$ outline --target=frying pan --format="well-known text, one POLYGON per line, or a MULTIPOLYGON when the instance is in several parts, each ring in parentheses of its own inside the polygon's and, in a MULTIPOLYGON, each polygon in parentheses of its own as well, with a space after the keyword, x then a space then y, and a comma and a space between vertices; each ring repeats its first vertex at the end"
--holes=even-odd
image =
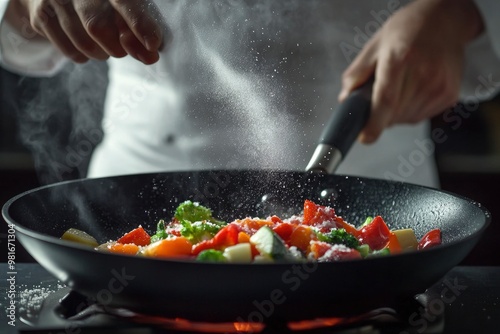
POLYGON ((466 256, 478 241, 490 221, 490 213, 481 205, 463 197, 437 190, 400 182, 331 175, 350 147, 369 116, 371 82, 350 95, 333 115, 307 168, 310 172, 263 170, 217 170, 133 175, 70 181, 42 187, 18 195, 4 205, 2 213, 6 221, 15 225, 17 239, 37 261, 60 280, 79 293, 105 306, 126 308, 138 312, 203 321, 235 321, 270 322, 350 315, 378 307, 398 306, 429 287, 466 256), (285 218, 302 211, 304 199, 310 199, 319 204, 332 206, 348 222, 358 225, 368 216, 381 215, 392 229, 413 228, 420 239, 430 229, 441 228, 443 244, 431 249, 376 258, 329 263, 228 264, 195 262, 179 259, 166 260, 102 253, 58 238, 70 227, 86 231, 102 242, 117 238, 140 224, 150 232, 154 232, 159 219, 169 220, 178 204, 189 199, 210 207, 217 217, 227 220, 252 216, 264 217, 275 214, 285 218))
POLYGON ((78 292, 107 306, 122 307, 136 311, 203 321, 256 321, 293 320, 350 314, 381 306, 391 306, 424 291, 464 258, 477 242, 489 223, 491 215, 480 204, 456 195, 415 185, 391 181, 304 172, 288 172, 268 170, 248 171, 219 170, 135 175, 71 181, 47 186, 23 193, 7 202, 3 209, 3 215, 7 222, 15 224, 17 238, 37 261, 60 280, 78 292), (83 246, 59 239, 65 230, 72 227, 87 231, 101 242, 117 238, 140 224, 152 233, 159 219, 170 219, 177 204, 188 199, 197 201, 211 208, 217 216, 227 220, 249 216, 263 216, 275 214, 285 217, 301 211, 304 199, 311 199, 322 205, 330 205, 349 222, 360 225, 366 216, 381 215, 392 229, 413 227, 418 238, 431 229, 442 229, 443 244, 431 249, 370 259, 330 263, 217 264, 135 257, 97 252, 83 246))

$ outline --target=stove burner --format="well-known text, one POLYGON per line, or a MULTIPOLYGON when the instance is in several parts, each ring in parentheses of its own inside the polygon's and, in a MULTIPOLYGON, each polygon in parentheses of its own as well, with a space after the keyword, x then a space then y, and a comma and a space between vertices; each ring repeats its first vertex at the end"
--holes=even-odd
POLYGON ((306 320, 286 323, 274 320, 264 323, 246 323, 236 322, 218 323, 196 322, 178 318, 173 319, 136 313, 125 309, 111 308, 90 302, 86 297, 68 288, 63 288, 49 295, 44 301, 39 313, 35 316, 21 316, 21 320, 32 327, 23 329, 20 333, 29 333, 33 331, 40 333, 50 333, 67 332, 69 328, 78 329, 80 333, 104 333, 111 330, 116 333, 147 333, 155 333, 167 331, 171 333, 259 333, 263 334, 280 333, 318 333, 349 334, 396 333, 416 333, 416 328, 411 328, 412 319, 417 315, 429 322, 427 328, 424 332, 419 328, 418 333, 442 333, 444 326, 444 319, 442 315, 437 317, 428 313, 428 306, 432 296, 423 294, 398 306, 398 311, 392 308, 379 308, 363 314, 345 318, 326 318, 306 320))

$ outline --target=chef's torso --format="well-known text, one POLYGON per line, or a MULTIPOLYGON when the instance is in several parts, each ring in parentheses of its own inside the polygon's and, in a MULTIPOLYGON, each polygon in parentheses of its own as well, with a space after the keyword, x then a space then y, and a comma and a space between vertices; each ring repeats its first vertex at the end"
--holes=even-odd
MULTIPOLYGON (((147 67, 131 58, 109 60, 110 79, 103 123, 105 138, 94 154, 89 176, 194 169, 223 168, 275 168, 302 171, 313 153, 324 124, 337 104, 342 72, 365 42, 396 7, 397 1, 362 1, 353 7, 352 2, 320 0, 298 1, 158 1, 174 36, 171 45, 162 52, 160 62, 147 67)), ((395 179, 436 186, 433 148, 428 139, 428 124, 424 122, 416 126, 398 126, 387 130, 376 144, 368 146, 356 144, 339 168, 338 173, 395 179)))

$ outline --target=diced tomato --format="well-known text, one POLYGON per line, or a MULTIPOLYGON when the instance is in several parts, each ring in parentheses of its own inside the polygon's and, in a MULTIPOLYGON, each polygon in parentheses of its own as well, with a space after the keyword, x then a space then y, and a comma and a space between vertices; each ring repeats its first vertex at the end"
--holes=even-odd
POLYGON ((134 244, 140 246, 145 246, 150 244, 150 237, 146 231, 144 230, 142 226, 139 226, 139 227, 127 233, 119 239, 117 241, 118 243, 125 244, 134 244))
POLYGON ((391 232, 389 236, 389 240, 387 244, 388 249, 389 247, 390 254, 395 254, 400 253, 402 249, 398 239, 395 233, 391 232))
POLYGON ((170 230, 168 233, 174 236, 181 236, 181 234, 179 230, 170 230))
POLYGON ((306 226, 302 225, 298 225, 293 231, 290 237, 289 244, 290 246, 294 246, 305 252, 308 248, 311 240, 316 240, 317 238, 314 232, 311 227, 306 226))
POLYGON ((239 231, 240 233, 239 227, 235 224, 231 223, 226 226, 219 231, 212 239, 203 241, 193 246, 192 251, 193 255, 198 255, 202 251, 208 249, 213 249, 222 250, 230 246, 236 245, 238 242, 239 231))
POLYGON ((284 222, 278 217, 279 216, 274 215, 269 219, 275 224, 280 224, 284 222))
POLYGON ((133 243, 125 243, 127 244, 119 243, 114 243, 108 247, 109 251, 113 253, 124 254, 131 255, 135 255, 137 254, 139 250, 139 246, 133 243))
POLYGON ((331 249, 332 245, 328 243, 319 241, 314 241, 310 243, 309 251, 308 253, 312 254, 315 260, 321 257, 330 249, 331 249))
POLYGON ((294 231, 295 226, 289 223, 279 223, 281 224, 275 226, 273 229, 274 232, 279 235, 284 242, 288 244, 293 231, 294 231))
POLYGON ((360 252, 354 249, 349 248, 342 245, 334 245, 324 242, 316 241, 312 241, 310 247, 310 252, 316 260, 325 256, 327 256, 321 260, 330 261, 338 261, 358 259, 362 259, 360 252))
POLYGON ((381 216, 376 216, 371 223, 363 227, 359 232, 358 239, 361 244, 368 244, 372 250, 379 250, 385 247, 389 241, 391 233, 390 229, 388 227, 384 221, 381 216))
POLYGON ((202 241, 197 244, 194 245, 192 249, 192 254, 196 256, 197 255, 201 252, 205 250, 207 250, 213 248, 212 246, 211 246, 213 242, 212 241, 211 243, 212 239, 208 240, 206 240, 202 241))
POLYGON ((234 245, 238 243, 238 235, 240 231, 238 226, 234 224, 230 224, 222 228, 213 238, 215 247, 220 245, 225 246, 230 246, 234 245))
POLYGON ((274 224, 272 221, 268 220, 250 218, 246 218, 241 220, 236 220, 231 224, 235 224, 241 227, 241 230, 245 231, 247 234, 252 235, 256 232, 263 226, 268 226, 272 228, 274 224))
POLYGON ((441 244, 442 242, 440 229, 434 229, 425 234, 419 243, 417 248, 418 250, 430 248, 441 244))
POLYGON ((184 237, 180 237, 175 237, 164 239, 147 246, 144 250, 145 255, 155 257, 167 257, 165 258, 174 257, 191 256, 192 245, 190 241, 184 237))
POLYGON ((330 252, 326 253, 329 255, 320 260, 329 261, 341 261, 358 259, 362 259, 362 257, 359 251, 350 248, 337 245, 333 245, 330 252))
POLYGON ((325 221, 333 221, 336 217, 334 209, 329 207, 323 206, 318 205, 313 202, 309 200, 305 200, 304 205, 304 215, 303 224, 308 225, 322 224, 325 221))

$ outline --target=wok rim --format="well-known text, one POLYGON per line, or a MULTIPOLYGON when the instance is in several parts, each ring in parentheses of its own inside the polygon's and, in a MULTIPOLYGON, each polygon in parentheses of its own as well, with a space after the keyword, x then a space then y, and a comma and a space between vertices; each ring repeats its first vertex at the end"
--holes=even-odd
MULTIPOLYGON (((24 197, 36 192, 69 184, 91 182, 102 180, 119 179, 117 178, 156 176, 166 174, 187 173, 229 172, 243 173, 247 172, 254 173, 288 173, 307 174, 312 172, 267 169, 261 170, 251 169, 240 169, 236 170, 226 169, 219 169, 215 170, 199 170, 171 171, 151 173, 140 173, 94 178, 81 178, 72 180, 62 181, 37 187, 18 194, 8 200, 2 207, 2 217, 8 225, 12 224, 15 230, 28 236, 42 241, 62 246, 100 254, 130 258, 137 258, 137 256, 102 252, 77 243, 68 241, 52 236, 40 233, 18 224, 9 214, 9 208, 17 201, 24 197)), ((481 236, 490 225, 492 218, 490 211, 480 203, 465 196, 448 191, 411 183, 400 181, 381 179, 340 174, 329 174, 332 176, 339 177, 354 178, 361 181, 376 182, 402 186, 401 185, 424 189, 442 194, 448 195, 464 201, 473 206, 481 210, 484 218, 484 224, 476 231, 465 237, 430 248, 416 251, 391 254, 387 257, 374 257, 366 259, 356 259, 328 262, 318 262, 318 265, 324 266, 329 265, 338 265, 342 263, 349 263, 371 261, 384 261, 389 258, 398 258, 402 256, 410 256, 424 252, 439 252, 441 249, 451 247, 481 236)), ((189 260, 170 258, 157 258, 141 257, 140 260, 152 261, 166 263, 175 262, 175 263, 217 266, 241 266, 245 267, 266 266, 289 266, 291 262, 255 263, 228 263, 198 262, 194 260, 189 260)))

